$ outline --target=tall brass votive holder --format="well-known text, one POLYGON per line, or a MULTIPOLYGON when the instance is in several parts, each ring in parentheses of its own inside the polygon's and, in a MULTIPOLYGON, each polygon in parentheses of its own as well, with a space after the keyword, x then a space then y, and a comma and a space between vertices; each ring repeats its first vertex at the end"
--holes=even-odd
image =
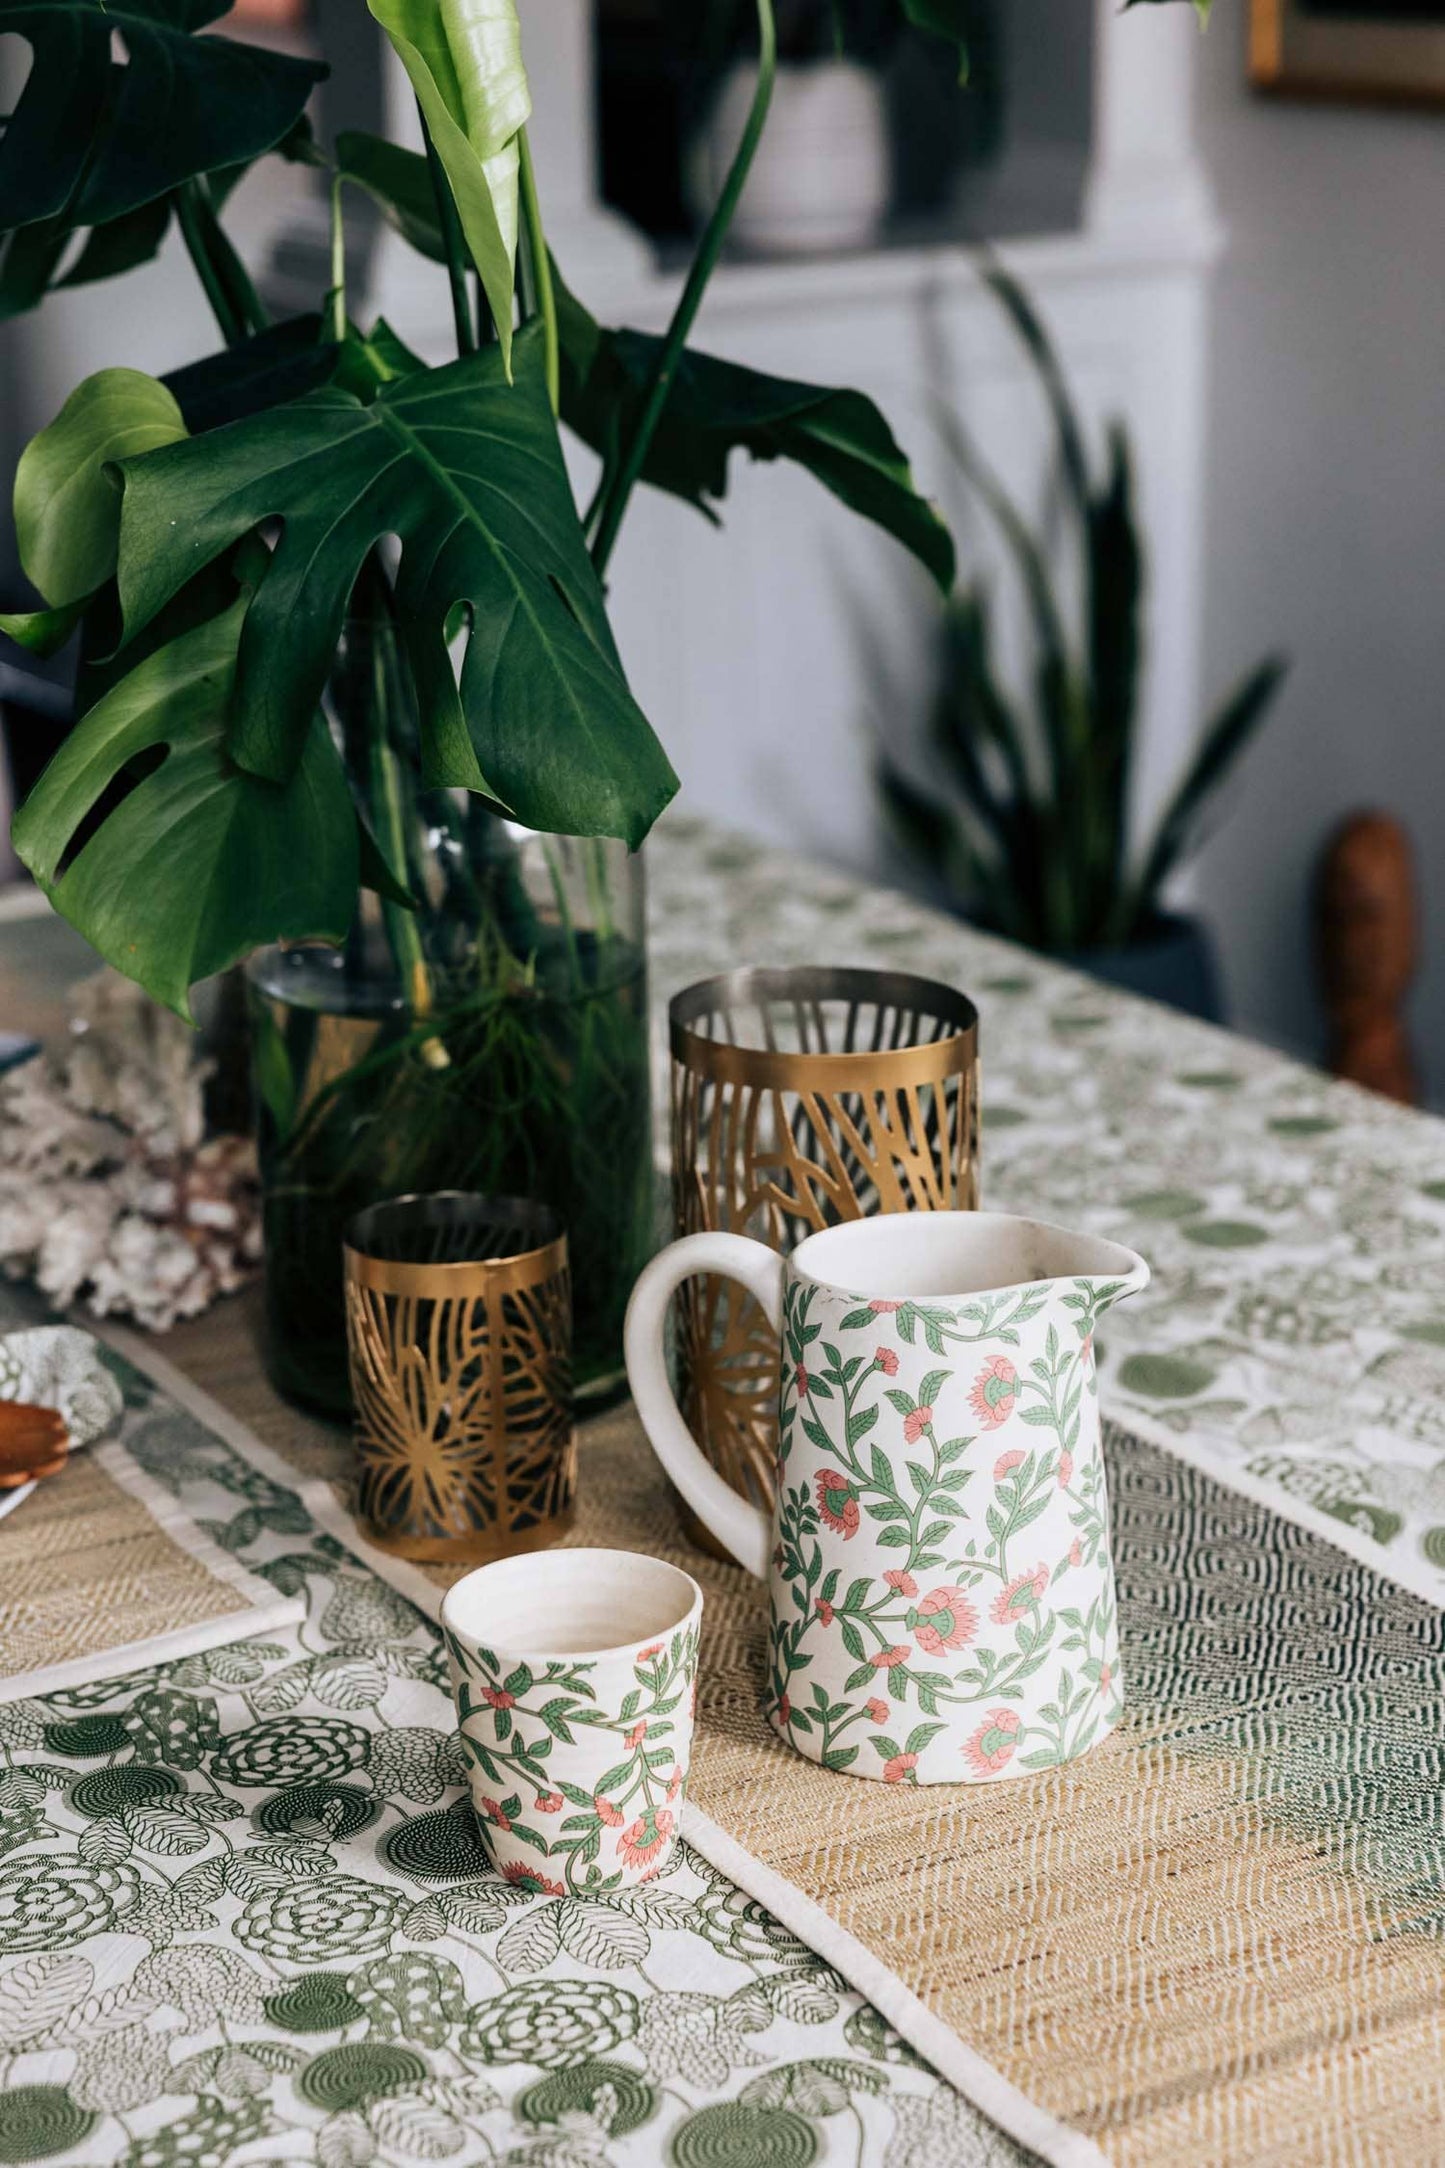
POLYGON ((575 1465, 571 1346, 571 1295, 566 1238, 556 1214, 531 1201, 447 1193, 391 1199, 359 1214, 349 1225, 343 1254, 350 1372, 356 1412, 356 1507, 364 1534, 385 1550, 416 1560, 476 1562, 553 1543, 568 1531, 574 1515, 575 1465))
MULTIPOLYGON (((718 1229, 748 1234, 783 1252, 822 1227, 880 1212, 978 1207, 977 1012, 968 997, 941 982, 903 972, 807 967, 744 969, 697 983, 673 998, 670 1009, 673 1193, 676 1234, 718 1229)), ((773 1501, 776 1448, 777 1338, 760 1308, 736 1282, 709 1275, 687 1281, 679 1299, 679 1394, 690 1426, 717 1468, 739 1492, 765 1507, 773 1501)), ((714 1546, 685 1511, 694 1539, 714 1546)))

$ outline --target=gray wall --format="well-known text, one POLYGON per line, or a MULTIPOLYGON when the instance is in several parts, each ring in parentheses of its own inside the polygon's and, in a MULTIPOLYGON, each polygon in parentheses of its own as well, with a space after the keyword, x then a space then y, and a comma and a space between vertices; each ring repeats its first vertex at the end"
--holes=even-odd
POLYGON ((1296 660, 1285 694, 1232 796, 1229 819, 1204 856, 1199 895, 1222 936, 1235 1021, 1255 1033, 1315 1055, 1322 1030, 1308 964, 1308 883, 1315 852, 1343 810, 1377 804, 1407 821, 1417 848, 1426 924, 1424 965, 1413 1011, 1432 1102, 1445 1107, 1445 117, 1262 102, 1244 84, 1242 0, 1215 9, 1200 61, 1200 137, 1229 237, 1214 293, 1211 329, 1204 677, 1213 695, 1265 650, 1283 646, 1296 660))

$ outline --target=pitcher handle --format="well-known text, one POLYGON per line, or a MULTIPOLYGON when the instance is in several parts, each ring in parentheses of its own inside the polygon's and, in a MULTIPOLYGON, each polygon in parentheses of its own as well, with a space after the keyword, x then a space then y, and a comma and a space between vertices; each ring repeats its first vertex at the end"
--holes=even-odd
POLYGON ((645 1267, 635 1284, 625 1322, 625 1357, 630 1386, 643 1428, 659 1461, 693 1511, 742 1566, 760 1579, 767 1576, 772 1535, 769 1513, 741 1498, 710 1464, 680 1414, 666 1369, 664 1327, 671 1296, 686 1278, 711 1271, 740 1282, 755 1298, 776 1330, 781 1330, 784 1266, 782 1257, 757 1240, 724 1232, 704 1232, 673 1242, 645 1267))

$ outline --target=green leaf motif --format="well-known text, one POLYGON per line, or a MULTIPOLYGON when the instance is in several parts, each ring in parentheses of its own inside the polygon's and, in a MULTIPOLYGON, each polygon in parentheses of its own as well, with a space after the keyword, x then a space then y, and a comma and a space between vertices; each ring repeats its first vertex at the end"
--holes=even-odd
POLYGON ((672 769, 626 686, 580 531, 543 379, 541 339, 531 327, 516 342, 516 386, 507 388, 497 348, 385 386, 370 405, 335 387, 125 464, 119 579, 128 639, 138 633, 193 574, 254 526, 276 517, 284 527, 241 634, 229 746, 240 767, 278 783, 289 780, 306 745, 354 581, 367 554, 388 533, 403 543, 395 591, 422 712, 424 783, 489 791, 531 827, 640 841, 677 787, 672 769), (470 620, 459 686, 447 643, 470 620))
POLYGON ((357 889, 357 830, 345 777, 324 725, 313 717, 294 776, 282 787, 237 769, 225 750, 225 716, 244 604, 150 656, 98 702, 71 732, 17 816, 12 830, 16 851, 57 908, 113 965, 186 1017, 189 987, 271 940, 308 937, 340 941, 349 925, 357 889), (166 756, 108 814, 68 864, 63 860, 84 820, 131 762, 163 748, 166 756), (175 846, 180 822, 185 822, 186 849, 175 846))
POLYGON ((0 33, 16 33, 33 48, 34 63, 0 141, 0 204, 8 229, 63 215, 69 228, 103 225, 166 194, 190 177, 254 158, 277 144, 299 117, 325 68, 254 45, 192 35, 225 11, 225 0, 0 0, 0 33), (126 65, 114 63, 111 44, 117 32, 125 44, 126 65))
POLYGON ((455 199, 458 215, 496 326, 504 374, 510 369, 513 281, 518 227, 519 133, 532 109, 514 0, 367 0, 369 11, 388 37, 410 80, 455 199))
POLYGON ((14 510, 21 561, 25 572, 55 610, 83 601, 115 571, 122 493, 109 465, 183 439, 187 429, 175 399, 162 383, 138 370, 107 368, 85 379, 66 401, 56 418, 27 444, 15 473, 14 510))
MULTIPOLYGON (((688 348, 684 350, 641 477, 709 515, 726 494, 730 453, 741 447, 758 460, 785 458, 804 467, 845 505, 890 533, 918 558, 946 594, 952 585, 955 559, 951 536, 933 505, 916 491, 908 463, 877 407, 864 394, 775 378, 688 348)), ((563 420, 596 451, 603 454, 641 405, 662 341, 630 330, 604 331, 567 289, 554 268, 561 343, 563 420)))

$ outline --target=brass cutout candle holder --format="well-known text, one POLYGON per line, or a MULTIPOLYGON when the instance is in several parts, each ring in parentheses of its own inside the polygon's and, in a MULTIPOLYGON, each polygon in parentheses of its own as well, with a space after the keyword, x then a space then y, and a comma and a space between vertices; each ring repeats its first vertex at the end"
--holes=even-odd
POLYGON ((344 1258, 349 1365, 356 1412, 357 1515, 369 1539, 389 1552, 420 1561, 481 1561, 554 1543, 570 1529, 574 1512, 575 1468, 571 1349, 571 1295, 566 1239, 555 1213, 529 1201, 442 1193, 393 1199, 360 1213, 347 1229, 344 1258))
MULTIPOLYGON (((899 972, 813 967, 742 970, 694 984, 670 1004, 673 1191, 676 1234, 720 1229, 752 1236, 785 1253, 814 1230, 882 1212, 978 1207, 977 1013, 969 998, 940 982, 899 972)), ((772 1504, 776 1450, 777 1339, 762 1311, 736 1282, 709 1275, 692 1278, 679 1296, 679 1396, 686 1420, 721 1474, 753 1503, 772 1504)), ((697 1522, 684 1512, 693 1537, 713 1549, 697 1522)))

